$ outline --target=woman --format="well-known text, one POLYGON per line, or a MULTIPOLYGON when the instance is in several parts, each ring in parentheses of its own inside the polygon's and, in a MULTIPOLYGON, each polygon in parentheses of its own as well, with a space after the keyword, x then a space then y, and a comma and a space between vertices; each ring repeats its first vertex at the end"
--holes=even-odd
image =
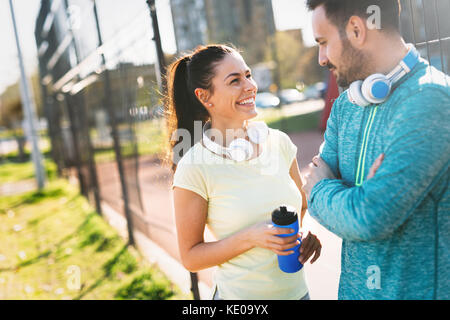
MULTIPOLYGON (((287 229, 273 227, 270 222, 271 212, 282 204, 293 206, 303 217, 307 207, 296 157, 296 147, 284 133, 265 127, 263 123, 253 123, 248 120, 257 116, 255 105, 257 86, 252 78, 250 70, 239 53, 235 49, 222 45, 213 45, 199 48, 193 53, 180 58, 168 68, 167 81, 168 91, 167 102, 169 134, 188 132, 190 136, 172 141, 173 159, 177 164, 173 182, 175 214, 179 248, 183 264, 191 273, 218 265, 214 278, 216 289, 214 299, 305 299, 309 298, 303 270, 293 274, 284 273, 279 269, 276 255, 289 255, 297 244, 301 234, 282 238, 277 235, 291 233, 287 229), (206 224, 218 240, 213 242, 205 242, 203 236, 206 224), (195 139, 194 128, 203 128, 200 142, 195 139), (179 154, 179 146, 187 143, 189 151, 179 154), (194 124, 200 120, 200 126, 194 124)), ((314 254, 311 264, 320 256, 321 244, 314 235, 310 234, 302 241, 300 260, 304 263, 314 254)))

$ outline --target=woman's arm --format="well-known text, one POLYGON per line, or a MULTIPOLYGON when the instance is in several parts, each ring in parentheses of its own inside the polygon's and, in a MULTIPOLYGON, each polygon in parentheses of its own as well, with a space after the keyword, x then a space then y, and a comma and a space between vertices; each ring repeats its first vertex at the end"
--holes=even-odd
MULTIPOLYGON (((302 264, 305 264, 312 255, 314 254, 311 264, 315 262, 319 258, 321 251, 321 244, 318 238, 313 234, 310 231, 307 236, 303 240, 300 249, 300 255, 299 259, 302 264)), ((303 190, 303 181, 300 172, 297 160, 294 159, 290 169, 290 175, 296 184, 301 193, 302 197, 302 209, 301 213, 300 226, 302 226, 302 222, 307 209, 307 200, 305 192, 303 190)))
POLYGON ((300 226, 302 226, 302 222, 307 209, 307 200, 306 195, 303 189, 303 182, 298 164, 297 159, 294 158, 293 162, 290 169, 290 175, 292 179, 293 179, 301 193, 302 197, 302 207, 300 221, 300 226))
POLYGON ((228 237, 218 241, 205 243, 203 236, 206 222, 208 205, 207 201, 199 195, 191 191, 185 189, 174 187, 174 200, 176 224, 180 254, 182 262, 185 268, 192 272, 222 264, 239 255, 255 247, 262 247, 271 250, 280 255, 286 255, 293 252, 283 251, 297 246, 298 235, 283 238, 275 236, 278 234, 290 233, 288 229, 276 228, 267 223, 260 223, 240 231, 228 237))

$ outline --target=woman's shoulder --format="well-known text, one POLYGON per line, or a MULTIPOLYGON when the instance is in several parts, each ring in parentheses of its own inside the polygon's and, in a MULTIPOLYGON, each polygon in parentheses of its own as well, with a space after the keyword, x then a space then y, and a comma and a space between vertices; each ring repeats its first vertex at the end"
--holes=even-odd
POLYGON ((202 160, 203 158, 201 154, 202 152, 202 148, 201 144, 197 143, 193 146, 176 162, 176 157, 174 160, 176 167, 174 174, 175 181, 179 179, 183 179, 186 177, 195 176, 199 175, 203 176, 204 168, 204 163, 202 160))
POLYGON ((272 143, 278 143, 285 144, 283 143, 291 142, 291 138, 288 135, 288 134, 278 129, 274 129, 269 127, 269 136, 271 139, 272 143))
POLYGON ((198 142, 188 149, 181 158, 176 161, 178 159, 174 159, 177 164, 177 166, 201 164, 201 161, 203 152, 203 148, 201 144, 201 142, 198 142))

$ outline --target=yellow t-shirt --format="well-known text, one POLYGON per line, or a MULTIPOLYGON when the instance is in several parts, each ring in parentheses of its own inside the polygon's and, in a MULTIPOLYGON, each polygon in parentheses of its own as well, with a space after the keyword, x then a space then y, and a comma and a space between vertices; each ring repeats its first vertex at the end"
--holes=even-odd
MULTIPOLYGON (((260 222, 270 220, 272 211, 283 204, 295 207, 300 217, 302 202, 301 194, 288 172, 297 153, 297 148, 286 134, 278 130, 270 129, 268 139, 262 145, 263 149, 259 157, 249 161, 237 162, 224 158, 209 151, 199 142, 190 149, 179 162, 174 177, 173 186, 193 191, 203 197, 208 203, 207 225, 218 240, 223 239, 243 229, 260 222)), ((296 273, 290 274, 282 272, 279 268, 276 254, 270 250, 262 248, 254 248, 218 266, 214 275, 214 281, 217 286, 220 297, 227 300, 233 299, 238 300, 265 299, 269 300, 288 299, 299 300, 308 292, 303 269, 296 273)))

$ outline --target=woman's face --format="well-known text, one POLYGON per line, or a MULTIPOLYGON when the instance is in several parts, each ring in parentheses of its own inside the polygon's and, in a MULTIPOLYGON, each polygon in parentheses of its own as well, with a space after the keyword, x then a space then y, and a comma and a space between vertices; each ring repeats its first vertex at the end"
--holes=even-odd
POLYGON ((210 96, 206 104, 207 109, 208 109, 213 120, 240 122, 256 117, 257 115, 255 99, 258 88, 256 83, 253 79, 249 68, 239 53, 236 52, 232 54, 227 54, 221 62, 215 68, 216 74, 212 80, 213 92, 210 96))

